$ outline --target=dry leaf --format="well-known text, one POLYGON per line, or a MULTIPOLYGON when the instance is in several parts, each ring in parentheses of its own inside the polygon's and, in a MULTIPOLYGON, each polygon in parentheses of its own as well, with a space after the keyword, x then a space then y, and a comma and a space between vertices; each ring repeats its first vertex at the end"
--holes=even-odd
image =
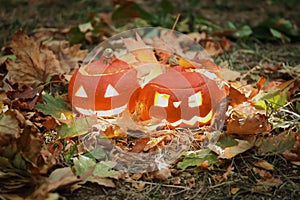
POLYGON ((203 39, 205 40, 201 40, 200 43, 206 51, 207 52, 209 56, 215 56, 223 53, 223 50, 221 44, 219 42, 212 39, 203 39))
POLYGON ((233 146, 225 148, 223 154, 219 155, 219 158, 228 159, 230 159, 239 154, 244 152, 248 150, 254 146, 254 140, 252 143, 251 141, 235 139, 238 143, 238 145, 233 146))
POLYGON ((138 60, 142 63, 158 63, 158 62, 154 54, 153 50, 148 48, 144 42, 138 34, 137 32, 136 34, 136 40, 129 38, 123 39, 123 41, 128 51, 133 54, 136 58, 138 60))
POLYGON ((249 103, 244 103, 239 105, 231 110, 231 113, 228 120, 227 121, 227 129, 226 133, 233 134, 231 133, 242 134, 256 134, 266 132, 270 130, 271 126, 267 119, 266 115, 264 110, 259 110, 257 109, 249 103))
POLYGON ((284 151, 283 154, 283 155, 287 160, 294 161, 300 161, 300 141, 298 140, 297 140, 294 145, 293 149, 284 151))
POLYGON ((243 116, 239 116, 235 118, 232 118, 228 120, 227 129, 226 133, 231 134, 256 134, 260 133, 267 132, 271 129, 271 125, 270 124, 267 120, 267 118, 266 116, 259 113, 255 113, 257 114, 252 114, 244 118, 243 116))
POLYGON ((47 188, 46 190, 49 192, 55 190, 60 187, 73 183, 80 181, 80 179, 75 176, 72 171, 70 167, 66 167, 64 168, 60 168, 53 171, 47 179, 47 184, 46 182, 47 188))
POLYGON ((62 70, 64 74, 68 74, 73 71, 79 68, 79 62, 84 60, 83 59, 87 56, 88 51, 86 50, 81 50, 80 47, 81 45, 79 44, 68 47, 68 45, 69 45, 67 41, 60 41, 59 45, 56 50, 52 47, 49 48, 52 49, 56 55, 58 60, 59 60, 61 67, 62 70))
POLYGON ((231 70, 227 68, 222 68, 221 70, 222 78, 223 76, 224 80, 229 81, 234 81, 241 77, 241 73, 236 71, 231 70))
POLYGON ((268 162, 263 160, 259 160, 253 164, 256 165, 254 166, 267 170, 272 170, 270 171, 274 170, 274 166, 268 162))
POLYGON ((155 178, 157 178, 157 179, 165 181, 172 176, 171 174, 171 170, 168 168, 162 168, 156 171, 152 172, 155 178))
POLYGON ((131 150, 131 152, 135 153, 139 153, 144 151, 145 146, 146 146, 150 139, 149 137, 144 137, 146 138, 141 138, 136 141, 134 146, 131 150))
POLYGON ((231 188, 231 194, 235 195, 240 189, 241 188, 231 188))
POLYGON ((43 45, 38 43, 27 35, 19 31, 12 36, 12 41, 10 47, 12 48, 12 52, 16 55, 16 61, 8 60, 7 62, 8 76, 12 81, 21 85, 26 85, 32 87, 36 87, 41 84, 46 82, 47 79, 55 75, 62 74, 62 69, 61 71, 60 64, 53 52, 43 45))

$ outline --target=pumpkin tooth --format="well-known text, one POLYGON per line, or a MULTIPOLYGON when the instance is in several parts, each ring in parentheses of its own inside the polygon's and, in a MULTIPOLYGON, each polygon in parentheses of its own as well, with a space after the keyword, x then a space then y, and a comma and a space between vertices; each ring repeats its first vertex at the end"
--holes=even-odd
POLYGON ((182 124, 182 123, 188 125, 188 126, 192 126, 196 124, 197 122, 200 123, 205 124, 209 122, 211 120, 212 116, 212 109, 207 115, 203 117, 197 116, 195 116, 188 120, 182 119, 178 120, 169 124, 171 124, 171 126, 176 127, 182 124))
POLYGON ((124 105, 120 107, 109 110, 97 110, 85 109, 77 107, 74 108, 79 112, 84 115, 97 115, 99 117, 107 116, 111 116, 119 114, 124 111, 127 107, 127 104, 124 105))

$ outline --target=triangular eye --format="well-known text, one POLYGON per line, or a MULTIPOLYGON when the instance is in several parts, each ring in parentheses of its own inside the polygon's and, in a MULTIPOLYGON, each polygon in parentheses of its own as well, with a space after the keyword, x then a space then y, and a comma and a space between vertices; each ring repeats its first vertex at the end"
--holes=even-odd
POLYGON ((188 103, 189 107, 194 108, 192 107, 197 107, 202 105, 202 95, 200 91, 192 95, 188 98, 188 103))
POLYGON ((180 107, 178 106, 183 102, 179 101, 177 102, 173 102, 174 107, 176 108, 180 107))
POLYGON ((76 97, 80 97, 87 98, 88 97, 86 92, 83 86, 81 85, 75 94, 76 97))
POLYGON ((106 98, 111 97, 118 96, 119 94, 115 88, 110 84, 109 84, 106 90, 104 97, 106 98))
POLYGON ((168 107, 168 104, 170 95, 166 94, 161 94, 158 92, 155 93, 154 102, 154 106, 163 107, 168 107))

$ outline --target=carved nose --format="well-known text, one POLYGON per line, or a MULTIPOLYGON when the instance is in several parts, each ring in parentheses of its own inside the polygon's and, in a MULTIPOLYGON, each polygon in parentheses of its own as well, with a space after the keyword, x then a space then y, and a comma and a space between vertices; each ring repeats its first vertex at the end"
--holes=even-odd
POLYGON ((177 108, 180 106, 181 102, 182 101, 177 101, 179 102, 173 102, 174 107, 177 108))

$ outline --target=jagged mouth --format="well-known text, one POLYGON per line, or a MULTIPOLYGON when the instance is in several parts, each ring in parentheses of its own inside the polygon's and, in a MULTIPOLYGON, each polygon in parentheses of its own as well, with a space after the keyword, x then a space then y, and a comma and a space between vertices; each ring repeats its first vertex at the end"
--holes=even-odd
POLYGON ((87 109, 76 107, 75 108, 77 111, 84 115, 95 115, 99 117, 110 116, 118 115, 119 114, 124 111, 127 107, 127 104, 124 105, 110 110, 95 110, 87 109))

